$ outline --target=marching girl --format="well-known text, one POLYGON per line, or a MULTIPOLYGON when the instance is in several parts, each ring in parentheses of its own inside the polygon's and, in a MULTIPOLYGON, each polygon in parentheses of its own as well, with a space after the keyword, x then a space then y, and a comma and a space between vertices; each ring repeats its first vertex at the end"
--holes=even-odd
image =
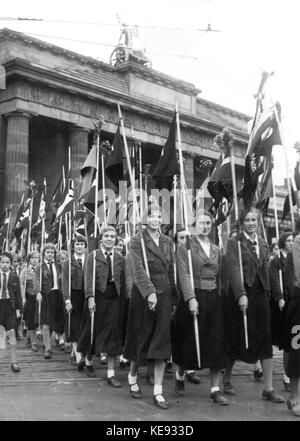
MULTIPOLYGON (((223 306, 222 299, 218 289, 220 256, 220 249, 210 241, 209 236, 212 226, 212 217, 208 212, 198 213, 195 226, 196 233, 191 240, 191 250, 194 286, 193 291, 190 278, 187 247, 183 244, 179 245, 177 253, 177 268, 182 294, 177 311, 172 355, 175 362, 183 369, 198 369, 194 323, 193 316, 197 316, 200 348, 201 369, 209 368, 211 376, 211 391, 210 398, 217 405, 228 405, 229 401, 220 391, 219 386, 222 374, 222 370, 225 366, 225 352, 223 306)), ((184 389, 184 377, 180 377, 177 371, 176 376, 176 388, 184 389)))
POLYGON ((39 325, 42 327, 43 342, 45 348, 44 359, 51 359, 51 332, 53 331, 59 334, 63 334, 63 327, 61 321, 61 317, 63 313, 61 310, 62 294, 60 289, 61 281, 61 274, 62 270, 61 265, 56 262, 56 251, 54 243, 47 243, 42 250, 42 257, 41 261, 37 266, 35 274, 35 291, 37 295, 37 301, 40 302, 40 307, 37 308, 39 325))
POLYGON ((129 309, 124 356, 131 361, 128 379, 130 390, 130 395, 134 398, 141 398, 142 394, 137 381, 137 368, 152 363, 154 364, 154 381, 153 400, 155 405, 162 409, 168 409, 169 406, 163 394, 163 384, 165 369, 165 363, 171 356, 170 324, 172 311, 172 306, 177 304, 177 293, 174 281, 173 257, 171 240, 166 236, 159 233, 162 222, 162 213, 159 206, 150 205, 147 215, 147 227, 143 234, 146 253, 150 276, 148 276, 144 266, 141 241, 139 234, 135 235, 130 241, 130 252, 132 256, 132 270, 134 277, 129 309))
POLYGON ((26 326, 28 330, 28 335, 30 342, 32 351, 37 353, 39 349, 37 343, 36 331, 37 325, 35 318, 36 300, 36 294, 34 285, 35 281, 35 272, 37 265, 39 262, 39 251, 33 251, 26 256, 27 267, 22 269, 20 274, 20 278, 22 298, 24 306, 24 311, 23 316, 26 326))
POLYGON ((283 397, 276 393, 273 387, 272 366, 272 341, 269 293, 270 289, 269 276, 269 251, 266 242, 257 234, 258 226, 258 210, 252 208, 242 211, 240 218, 240 222, 244 231, 238 236, 228 240, 226 256, 227 274, 229 281, 229 286, 227 302, 227 315, 228 335, 227 348, 228 366, 224 378, 224 392, 232 395, 233 387, 231 380, 232 368, 235 360, 241 360, 247 363, 254 363, 260 359, 262 367, 264 383, 264 389, 262 393, 262 399, 277 403, 281 403, 285 401, 283 397), (248 330, 248 349, 246 348, 243 317, 242 311, 246 311, 248 330), (244 284, 241 277, 238 244, 238 239, 240 240, 244 284))
POLYGON ((15 328, 16 318, 21 317, 22 301, 19 277, 12 271, 12 257, 7 253, 2 253, 0 256, 0 331, 3 349, 5 348, 6 334, 7 332, 9 339, 9 343, 11 358, 11 368, 13 372, 20 372, 20 368, 17 362, 16 349, 16 341, 15 328))
POLYGON ((85 298, 84 289, 84 272, 86 264, 87 254, 87 240, 82 236, 77 235, 73 241, 73 253, 71 259, 71 292, 69 289, 69 260, 63 262, 62 271, 62 291, 65 303, 66 312, 71 315, 67 318, 67 323, 70 319, 70 335, 66 332, 69 341, 72 342, 72 352, 75 354, 78 371, 82 371, 85 365, 84 361, 81 353, 77 351, 77 344, 79 337, 81 323, 83 312, 85 298))

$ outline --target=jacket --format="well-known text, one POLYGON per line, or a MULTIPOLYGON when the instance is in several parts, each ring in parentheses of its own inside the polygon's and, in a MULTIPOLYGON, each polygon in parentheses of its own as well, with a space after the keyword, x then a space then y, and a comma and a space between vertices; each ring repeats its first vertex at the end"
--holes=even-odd
MULTIPOLYGON (((38 264, 36 268, 35 275, 35 281, 34 286, 35 286, 34 290, 36 295, 39 291, 40 292, 44 294, 49 294, 51 291, 51 276, 50 271, 48 267, 44 261, 43 262, 38 264), (40 288, 40 276, 42 270, 42 285, 40 288)), ((61 289, 61 282, 62 268, 60 263, 55 262, 56 269, 57 273, 58 283, 58 288, 61 289)))
MULTIPOLYGON (((96 271, 95 290, 104 293, 107 287, 108 271, 109 271, 108 264, 105 257, 102 252, 103 251, 99 249, 89 253, 86 264, 85 279, 85 298, 93 297, 93 276, 94 254, 95 253, 96 266, 95 273, 96 271)), ((124 293, 125 287, 125 279, 124 270, 125 260, 123 256, 116 252, 114 252, 113 265, 113 276, 115 284, 116 289, 119 296, 124 293)))
MULTIPOLYGON (((71 290, 80 290, 84 289, 84 274, 86 269, 87 257, 86 255, 85 257, 83 269, 72 254, 71 261, 71 290)), ((70 300, 69 285, 69 259, 63 263, 62 270, 62 290, 63 296, 65 301, 70 300)))
MULTIPOLYGON (((218 287, 218 277, 220 258, 220 251, 218 247, 211 243, 210 246, 210 257, 208 257, 202 248, 196 236, 193 236, 191 240, 191 247, 192 263, 194 286, 195 289, 199 289, 212 290, 218 287)), ((185 244, 179 244, 177 252, 177 269, 179 280, 185 302, 194 297, 196 297, 191 285, 187 249, 185 244)))
MULTIPOLYGON (((20 284, 20 280, 16 273, 12 271, 10 271, 9 276, 7 282, 7 287, 9 294, 11 306, 13 310, 18 310, 22 311, 22 301, 20 284)), ((1 279, 0 282, 1 284, 1 279)))
POLYGON ((258 259, 249 242, 243 233, 240 237, 242 260, 244 283, 242 283, 240 269, 237 238, 233 237, 229 239, 227 244, 226 259, 227 276, 235 298, 237 299, 243 295, 247 295, 245 285, 248 287, 253 287, 256 277, 258 277, 265 291, 270 291, 269 270, 269 253, 268 246, 264 240, 260 237, 258 237, 259 254, 259 259, 258 259))
POLYGON ((172 293, 172 304, 177 305, 177 291, 174 278, 174 256, 172 248, 172 243, 171 239, 164 235, 160 235, 159 246, 157 246, 146 230, 143 234, 150 277, 148 277, 144 266, 142 251, 140 234, 135 235, 130 242, 130 252, 132 255, 132 269, 134 278, 133 283, 136 286, 145 300, 151 292, 152 293, 160 294, 170 289, 172 293))

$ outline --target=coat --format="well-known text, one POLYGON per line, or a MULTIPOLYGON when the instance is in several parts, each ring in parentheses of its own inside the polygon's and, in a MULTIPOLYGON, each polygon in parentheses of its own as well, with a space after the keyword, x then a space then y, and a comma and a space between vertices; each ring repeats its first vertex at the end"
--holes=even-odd
MULTIPOLYGON (((194 285, 194 289, 214 290, 217 286, 217 276, 219 271, 220 251, 218 247, 211 243, 210 248, 210 257, 208 257, 202 248, 196 236, 193 236, 191 240, 191 249, 194 285)), ((180 244, 177 251, 177 271, 183 295, 185 302, 196 296, 192 288, 190 280, 188 260, 188 255, 186 245, 180 244)))
POLYGON ((149 269, 150 277, 148 277, 144 266, 141 243, 140 235, 138 234, 133 237, 130 242, 130 251, 132 255, 132 261, 134 278, 133 282, 144 299, 152 293, 161 294, 171 289, 172 295, 172 304, 177 305, 177 290, 175 285, 174 272, 174 256, 172 248, 172 243, 171 239, 164 235, 160 235, 159 247, 157 247, 155 243, 146 230, 143 234, 145 244, 147 260, 149 269))
POLYGON ((237 238, 233 237, 228 240, 226 255, 226 262, 227 274, 231 288, 232 288, 234 296, 237 299, 243 295, 247 295, 246 293, 245 284, 249 287, 253 287, 257 277, 258 277, 265 292, 270 290, 269 271, 269 252, 267 243, 260 237, 258 237, 259 255, 259 260, 257 257, 245 235, 241 233, 240 238, 242 259, 244 283, 243 285, 241 278, 237 238))
MULTIPOLYGON (((94 253, 96 253, 96 277, 95 290, 104 293, 106 289, 107 285, 108 271, 109 271, 108 264, 104 255, 103 254, 101 248, 90 253, 89 253, 86 264, 85 281, 85 298, 94 297, 93 290, 93 275, 94 253)), ((125 281, 124 270, 125 260, 123 256, 116 252, 114 252, 113 263, 113 274, 116 290, 119 296, 120 296, 125 289, 125 281)))
POLYGON ((270 263, 270 277, 271 295, 275 302, 277 302, 285 297, 286 293, 285 291, 286 275, 287 258, 281 252, 279 258, 275 257, 270 263), (281 270, 283 287, 283 293, 280 286, 280 281, 279 270, 281 270))

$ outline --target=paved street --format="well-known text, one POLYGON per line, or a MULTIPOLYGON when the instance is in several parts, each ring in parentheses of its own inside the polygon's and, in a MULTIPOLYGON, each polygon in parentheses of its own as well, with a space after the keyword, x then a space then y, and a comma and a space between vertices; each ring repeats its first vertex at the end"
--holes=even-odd
MULTIPOLYGON (((272 404, 261 399, 262 382, 253 380, 252 366, 241 363, 236 364, 234 372, 234 383, 237 395, 230 399, 232 405, 223 407, 214 405, 209 399, 209 380, 208 371, 201 372, 202 383, 198 385, 186 384, 186 396, 180 399, 175 395, 173 374, 166 374, 165 392, 170 404, 170 410, 160 411, 152 405, 152 387, 147 384, 145 378, 145 369, 141 370, 141 378, 139 382, 144 396, 142 400, 134 400, 129 396, 127 384, 127 370, 116 371, 123 384, 123 388, 115 389, 106 384, 106 367, 100 365, 97 358, 95 365, 97 378, 89 378, 83 373, 78 372, 76 366, 69 361, 69 355, 54 347, 53 359, 44 361, 41 341, 39 342, 40 350, 37 354, 25 347, 25 339, 18 343, 18 353, 21 372, 16 374, 10 370, 9 350, 0 350, 0 421, 10 420, 25 421, 31 420, 42 421, 49 420, 84 421, 88 420, 105 421, 218 421, 231 420, 283 420, 300 421, 291 414, 285 404, 272 404)), ((287 397, 282 386, 282 355, 275 352, 274 363, 275 367, 274 384, 278 391, 287 397)))

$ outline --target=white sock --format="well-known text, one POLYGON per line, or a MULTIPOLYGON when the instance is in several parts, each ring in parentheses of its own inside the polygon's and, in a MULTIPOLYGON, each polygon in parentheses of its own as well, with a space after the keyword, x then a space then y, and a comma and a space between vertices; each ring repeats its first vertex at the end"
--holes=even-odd
POLYGON ((107 370, 107 377, 110 378, 114 376, 115 376, 115 370, 113 369, 109 370, 107 370))
POLYGON ((59 344, 64 344, 64 340, 63 336, 60 336, 59 339, 59 344))
POLYGON ((128 382, 130 386, 130 389, 135 392, 137 392, 139 390, 139 386, 137 384, 137 375, 133 376, 132 377, 129 373, 128 376, 128 382))
POLYGON ((88 360, 87 356, 86 359, 86 366, 92 366, 93 365, 92 360, 88 360))
POLYGON ((79 352, 75 351, 76 362, 79 363, 82 358, 82 354, 79 352))
POLYGON ((211 393, 212 393, 216 392, 220 390, 218 386, 214 387, 211 387, 211 393))
POLYGON ((185 377, 185 373, 183 376, 179 375, 179 371, 177 370, 175 374, 176 380, 183 381, 184 381, 185 377))
POLYGON ((290 382, 290 378, 287 376, 286 375, 284 372, 283 379, 284 381, 289 384, 290 382))
POLYGON ((188 375, 196 372, 193 370, 187 370, 186 372, 188 375))
POLYGON ((154 395, 161 395, 162 393, 162 385, 154 385, 154 395))

